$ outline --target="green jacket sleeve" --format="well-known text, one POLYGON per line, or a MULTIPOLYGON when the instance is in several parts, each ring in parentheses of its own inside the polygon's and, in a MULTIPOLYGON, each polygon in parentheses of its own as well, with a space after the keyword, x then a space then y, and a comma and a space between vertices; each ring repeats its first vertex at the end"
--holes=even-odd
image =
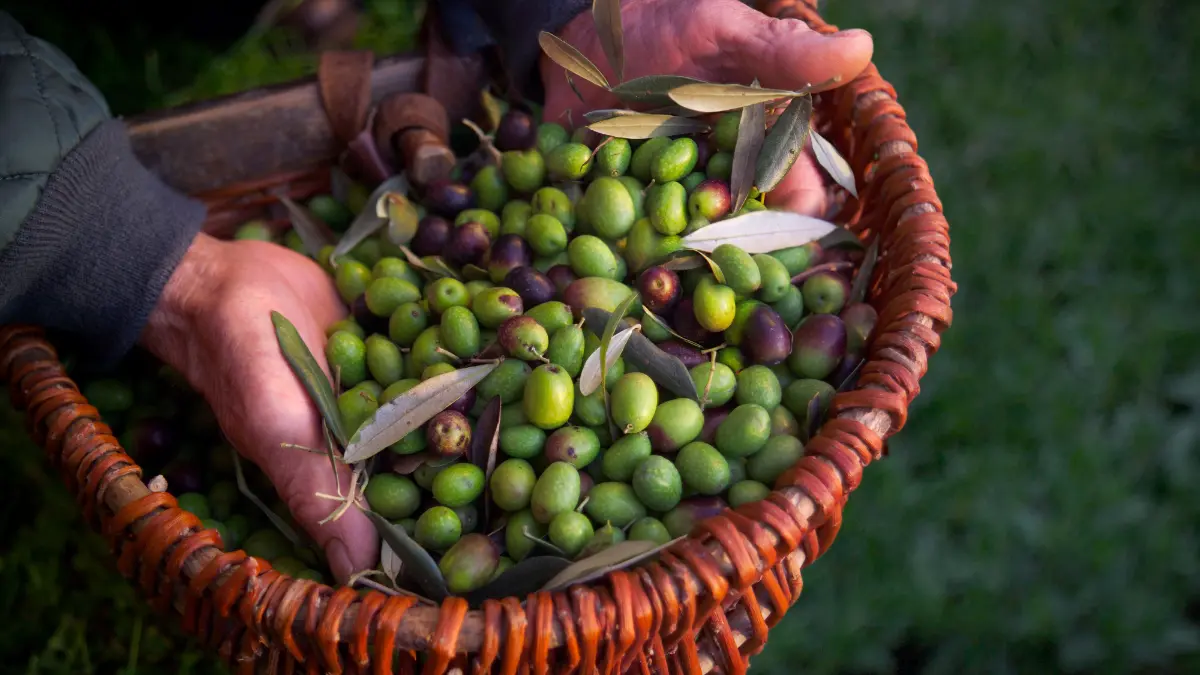
POLYGON ((112 118, 104 98, 59 49, 30 35, 8 14, 0 11, 0 323, 33 323, 58 331, 79 344, 88 355, 104 363, 117 358, 134 345, 163 287, 198 231, 204 216, 203 206, 166 186, 139 163, 132 151, 124 123, 112 118))

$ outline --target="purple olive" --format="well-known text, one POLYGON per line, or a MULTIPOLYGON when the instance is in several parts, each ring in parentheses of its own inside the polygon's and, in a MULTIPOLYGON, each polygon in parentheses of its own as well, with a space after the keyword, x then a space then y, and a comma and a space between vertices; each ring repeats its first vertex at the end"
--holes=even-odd
POLYGON ((170 463, 163 471, 163 475, 167 482, 168 489, 171 493, 176 495, 188 492, 200 492, 203 488, 203 471, 197 462, 187 459, 178 459, 170 463))
POLYGON ((719 407, 709 408, 704 409, 704 424, 697 440, 710 444, 714 443, 716 431, 718 427, 728 416, 732 409, 729 405, 719 407))
POLYGON ((473 388, 469 390, 446 409, 457 411, 465 415, 474 407, 477 397, 476 390, 473 388))
POLYGON ((689 297, 683 297, 676 305, 671 322, 672 326, 679 335, 700 344, 710 344, 718 335, 709 331, 701 326, 695 318, 693 300, 689 297))
POLYGON ((158 462, 176 450, 180 439, 173 423, 167 419, 155 416, 142 419, 134 422, 131 429, 132 443, 133 447, 126 449, 133 458, 140 464, 149 464, 158 462))
POLYGON ((536 144, 537 138, 537 127, 532 117, 526 112, 511 108, 501 119, 495 134, 495 146, 499 151, 524 150, 532 149, 536 144))
POLYGON ((532 250, 527 242, 521 236, 514 234, 505 234, 496 239, 489 252, 487 268, 491 280, 495 283, 501 283, 512 269, 530 265, 532 261, 532 250))
POLYGON ((689 369, 708 361, 707 357, 694 347, 675 340, 666 340, 655 345, 661 350, 677 358, 689 369))
POLYGON ((512 269, 503 279, 502 285, 513 290, 520 296, 525 307, 531 308, 554 299, 557 290, 550 278, 533 267, 523 266, 512 269))
POLYGON ((452 410, 444 410, 432 418, 426 427, 426 436, 430 450, 442 456, 447 457, 460 455, 466 452, 470 445, 471 439, 471 425, 465 414, 452 410))
POLYGON ((656 313, 663 313, 669 311, 679 300, 681 293, 681 285, 679 277, 674 271, 660 266, 655 266, 647 269, 640 274, 638 281, 638 288, 641 294, 643 303, 647 308, 656 313))
POLYGON ((440 255, 450 238, 452 226, 448 220, 438 215, 428 215, 420 220, 415 236, 410 243, 410 247, 416 255, 421 256, 440 255))
POLYGON ((560 264, 550 267, 546 274, 555 287, 557 293, 561 295, 571 283, 578 278, 569 266, 560 264))
POLYGON ((388 317, 381 317, 371 312, 366 302, 366 296, 365 293, 356 298, 351 304, 351 313, 355 320, 363 329, 368 335, 374 333, 387 334, 389 321, 388 317))
POLYGON ((482 262, 490 247, 491 242, 488 230, 483 224, 473 221, 469 221, 454 228, 447 245, 443 250, 443 257, 453 264, 461 267, 470 264, 478 265, 482 262))
POLYGON ((700 182, 688 197, 688 207, 689 215, 694 218, 699 217, 711 221, 719 220, 730 212, 732 202, 729 184, 720 178, 710 178, 700 182))
POLYGON ((877 311, 869 304, 859 302, 845 307, 839 315, 845 324, 847 331, 847 351, 856 353, 864 351, 869 341, 878 319, 877 311))
POLYGON ((782 363, 792 351, 792 335, 783 319, 774 309, 766 305, 759 305, 754 308, 744 324, 742 342, 740 347, 750 363, 770 366, 782 363))
POLYGON ((467 185, 443 179, 435 181, 426 187, 425 194, 422 203, 429 212, 446 218, 453 219, 462 211, 476 206, 475 197, 467 185))
POLYGON ((827 314, 813 314, 802 320, 793 333, 793 348, 788 360, 788 367, 798 378, 824 379, 836 370, 846 353, 847 335, 845 324, 837 315, 827 314))

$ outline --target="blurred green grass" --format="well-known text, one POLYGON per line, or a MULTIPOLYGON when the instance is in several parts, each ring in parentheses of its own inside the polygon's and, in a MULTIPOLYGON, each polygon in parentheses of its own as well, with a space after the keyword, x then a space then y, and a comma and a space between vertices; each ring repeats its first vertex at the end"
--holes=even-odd
MULTIPOLYGON (((1198 96, 1188 75, 1199 54, 1200 6, 1184 2, 916 0, 829 0, 825 13, 838 25, 872 30, 880 72, 897 87, 952 224, 956 317, 889 458, 870 467, 852 501, 838 543, 806 573, 804 594, 753 664, 757 673, 1200 673, 1200 458, 1196 455, 1200 420, 1200 272, 1194 259, 1200 251, 1198 96)), ((0 610, 14 619, 0 636, 0 656, 14 673, 112 672, 128 662, 141 617, 140 653, 168 647, 125 583, 112 576, 102 543, 82 530, 73 503, 12 424, 0 430, 7 498, 0 524, 0 610)), ((195 96, 237 88, 239 62, 215 60, 193 78, 195 96)), ((187 651, 161 672, 198 672, 187 651)), ((262 71, 247 82, 272 79, 262 71)))

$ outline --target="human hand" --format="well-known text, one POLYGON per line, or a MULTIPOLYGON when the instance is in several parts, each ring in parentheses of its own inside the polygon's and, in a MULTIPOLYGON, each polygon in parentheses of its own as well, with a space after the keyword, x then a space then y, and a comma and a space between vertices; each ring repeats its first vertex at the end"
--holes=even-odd
MULTIPOLYGON (((800 20, 771 18, 737 0, 627 0, 621 3, 624 32, 625 80, 652 74, 677 74, 715 82, 749 84, 757 77, 764 88, 793 89, 827 81, 838 75, 844 84, 864 70, 872 57, 873 42, 868 32, 850 29, 827 37, 815 32, 800 20)), ((594 109, 626 107, 617 97, 579 78, 574 79, 585 100, 582 104, 566 82, 563 70, 543 54, 540 65, 546 91, 545 120, 557 120, 568 108, 578 113, 594 109)), ((811 215, 822 215, 826 206, 826 190, 810 150, 806 150, 787 176, 766 198, 769 205, 811 215)), ((575 17, 558 35, 594 62, 611 82, 616 81, 602 49, 590 11, 575 17)))
MULTIPOLYGON (((327 275, 315 262, 284 247, 260 241, 221 241, 200 233, 170 279, 143 332, 141 342, 153 354, 181 372, 208 401, 228 440, 247 458, 262 468, 295 518, 324 550, 332 573, 343 583, 352 572, 374 566, 380 548, 374 528, 360 510, 351 507, 338 521, 318 525, 339 504, 313 496, 318 492, 337 494, 333 472, 327 457, 281 446, 285 442, 315 448, 325 447, 320 414, 281 354, 269 313, 277 310, 292 322, 328 376, 324 355, 325 327, 345 316, 346 310, 327 275)), ((344 495, 349 487, 349 470, 339 463, 339 481, 344 495)))

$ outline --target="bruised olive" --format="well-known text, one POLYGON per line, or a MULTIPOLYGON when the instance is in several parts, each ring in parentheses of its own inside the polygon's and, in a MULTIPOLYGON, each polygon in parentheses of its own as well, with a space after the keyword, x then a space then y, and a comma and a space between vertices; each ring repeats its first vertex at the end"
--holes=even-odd
POLYGON ((430 213, 447 218, 455 218, 461 211, 475 207, 475 197, 467 185, 456 183, 441 179, 426 186, 425 194, 422 204, 430 213))
POLYGON ((644 306, 654 312, 661 313, 669 311, 679 300, 681 293, 681 286, 679 277, 674 271, 660 266, 655 266, 647 269, 639 277, 638 284, 644 306))
POLYGON ((522 315, 508 318, 500 326, 497 332, 498 341, 510 356, 528 361, 534 361, 542 359, 549 346, 549 338, 546 330, 532 317, 522 315))
POLYGON ((451 263, 460 266, 471 264, 479 265, 491 244, 490 237, 486 226, 478 222, 470 221, 454 228, 449 241, 443 252, 443 256, 451 263))
POLYGON ((549 301, 555 297, 557 289, 554 284, 547 275, 530 266, 515 267, 507 273, 502 282, 504 287, 514 290, 520 296, 525 307, 533 307, 549 301))
POLYGON ((510 109, 501 119, 495 133, 494 144, 499 151, 520 150, 526 150, 534 147, 537 142, 537 128, 532 117, 526 112, 514 109, 510 109))
POLYGON ((502 282, 512 269, 530 265, 532 261, 532 251, 526 241, 520 236, 513 234, 506 234, 499 237, 492 245, 489 256, 487 270, 492 281, 498 284, 502 282))
POLYGON ((443 456, 453 456, 465 453, 470 445, 471 435, 471 425, 465 415, 458 411, 445 410, 434 417, 428 424, 426 428, 426 436, 429 449, 443 456))

